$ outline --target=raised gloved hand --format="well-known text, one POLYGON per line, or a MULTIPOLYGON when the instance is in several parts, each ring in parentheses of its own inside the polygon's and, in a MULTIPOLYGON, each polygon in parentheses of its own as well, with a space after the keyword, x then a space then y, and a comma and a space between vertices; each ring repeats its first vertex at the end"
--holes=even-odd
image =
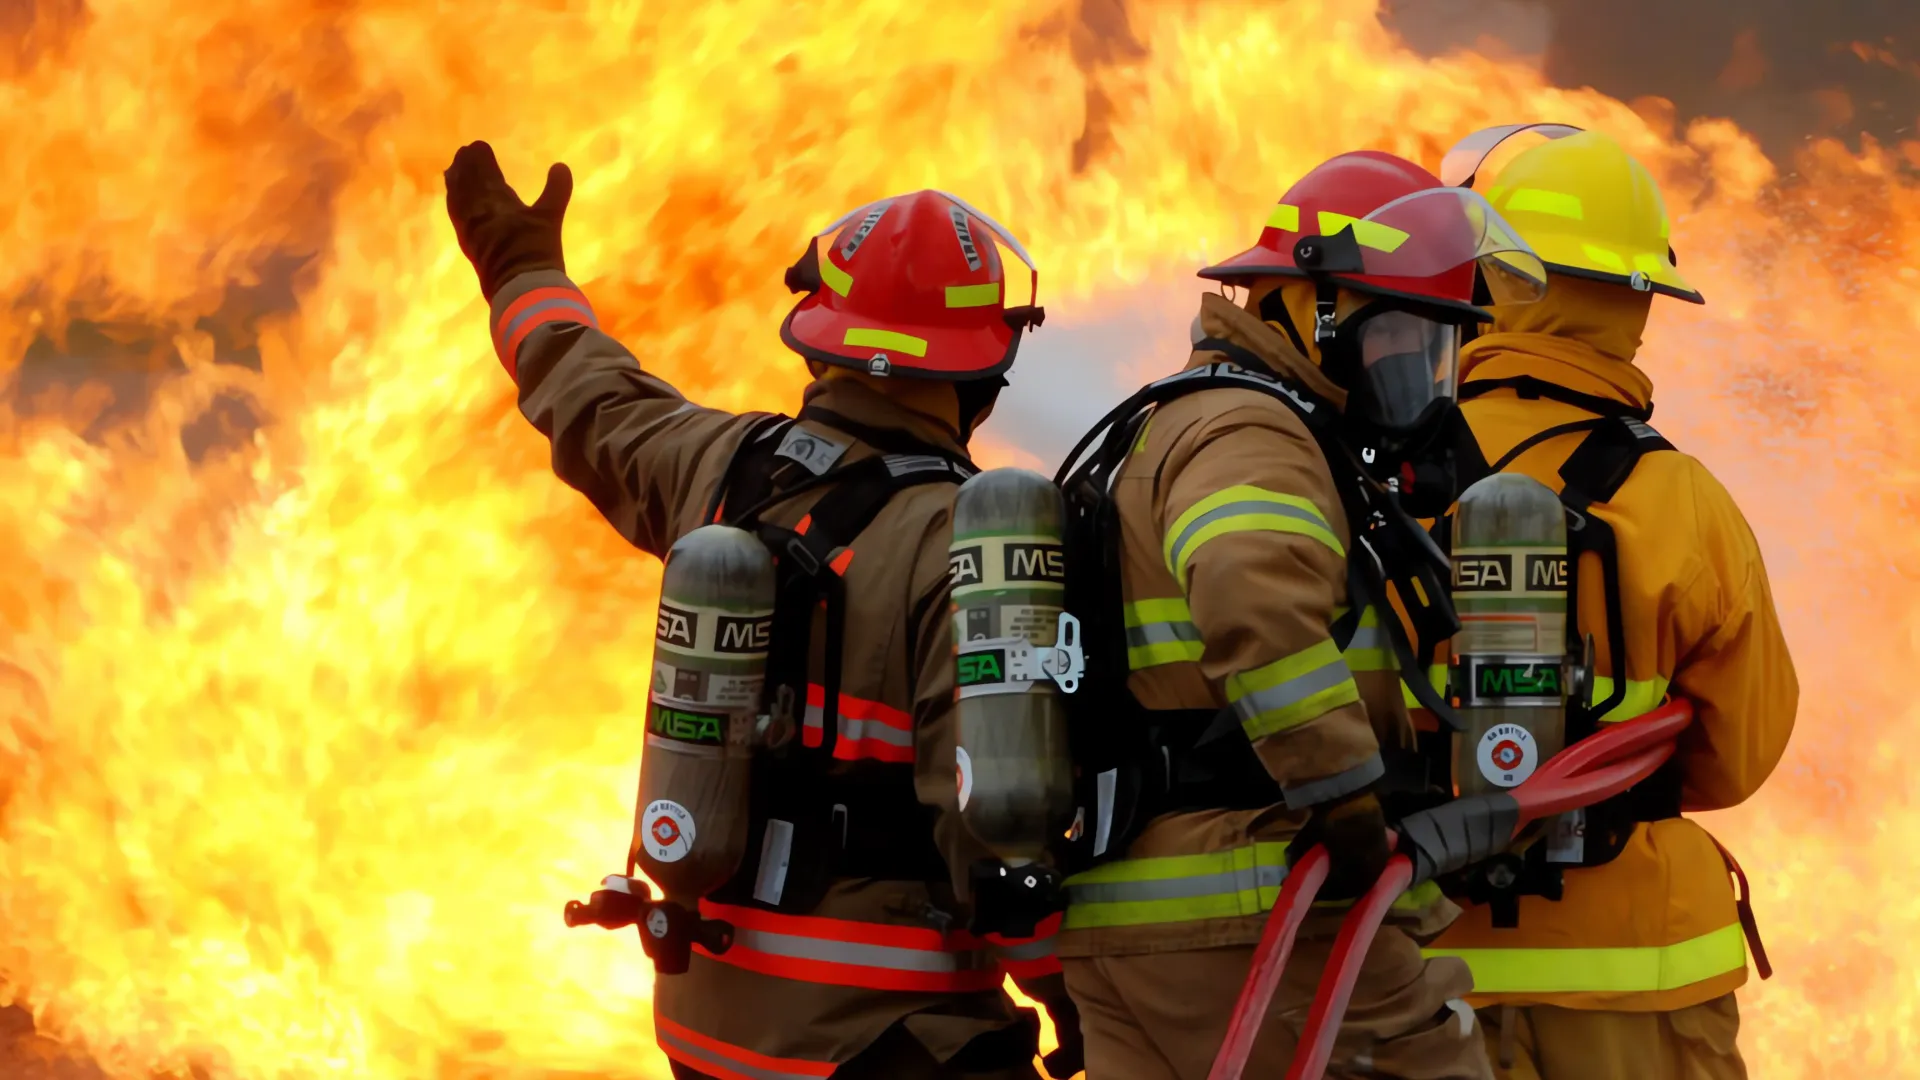
POLYGON ((491 146, 482 140, 459 148, 445 174, 448 213, 461 249, 475 268, 483 294, 488 301, 514 276, 531 271, 565 269, 561 238, 563 217, 574 185, 566 164, 551 165, 544 189, 531 207, 523 203, 504 177, 491 146))
POLYGON ((1320 894, 1321 899, 1352 899, 1364 893, 1380 876, 1392 854, 1384 811, 1378 797, 1369 789, 1358 793, 1313 807, 1308 822, 1294 842, 1291 852, 1296 858, 1317 843, 1326 848, 1329 860, 1329 876, 1320 894))

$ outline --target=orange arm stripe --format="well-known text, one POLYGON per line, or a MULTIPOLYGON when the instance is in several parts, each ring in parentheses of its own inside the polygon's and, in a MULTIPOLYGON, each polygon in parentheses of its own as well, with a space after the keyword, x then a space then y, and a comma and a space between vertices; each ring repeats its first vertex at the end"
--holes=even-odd
POLYGON ((495 326, 494 341, 497 355, 511 376, 516 374, 518 350, 532 331, 544 325, 559 322, 576 323, 598 328, 597 319, 583 294, 573 288, 556 286, 536 289, 517 299, 503 311, 495 326))

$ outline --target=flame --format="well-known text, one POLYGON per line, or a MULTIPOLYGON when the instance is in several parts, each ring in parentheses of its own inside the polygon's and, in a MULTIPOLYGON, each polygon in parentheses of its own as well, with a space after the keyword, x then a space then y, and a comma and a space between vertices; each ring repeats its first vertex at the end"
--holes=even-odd
MULTIPOLYGON (((580 180, 568 224, 569 264, 618 338, 697 400, 728 408, 788 406, 805 376, 772 332, 788 302, 779 275, 811 230, 861 199, 925 186, 957 191, 1011 225, 1037 256, 1057 322, 1035 336, 1020 370, 1067 364, 1074 326, 1163 311, 1164 333, 1100 358, 1099 401, 1181 358, 1199 260, 1243 245, 1286 182, 1333 152, 1375 146, 1434 164, 1452 139, 1486 123, 1553 118, 1619 136, 1665 184, 1685 268, 1713 306, 1660 305, 1644 362, 1661 385, 1663 430, 1711 464, 1740 498, 1765 546, 1805 687, 1800 739, 1761 796, 1708 822, 1746 859, 1779 977, 1743 990, 1744 1047, 1758 1077, 1894 1075, 1915 1052, 1919 915, 1907 853, 1920 824, 1909 767, 1920 553, 1912 539, 1920 432, 1910 421, 1920 244, 1920 146, 1812 144, 1797 162, 1773 164, 1729 122, 1671 125, 1671 108, 1550 87, 1527 65, 1468 53, 1421 60, 1381 27, 1374 0, 1191 4, 1172 0, 644 4, 521 0, 455 6, 266 0, 243 4, 36 0, 0 19, 3 142, 0 360, 16 391, 0 425, 0 991, 118 1078, 165 1070, 217 1078, 665 1077, 646 1019, 650 977, 632 938, 563 930, 558 907, 616 865, 626 842, 656 574, 555 479, 488 352, 484 311, 442 214, 440 170, 461 141, 487 137, 522 186, 565 159, 580 180)), ((1001 428, 982 457, 1036 463, 1036 431, 1001 428)))

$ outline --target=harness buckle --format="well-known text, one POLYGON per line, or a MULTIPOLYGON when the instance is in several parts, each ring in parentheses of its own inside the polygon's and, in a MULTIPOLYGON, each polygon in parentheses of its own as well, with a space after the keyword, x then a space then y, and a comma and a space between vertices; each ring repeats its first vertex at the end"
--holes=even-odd
POLYGON ((823 564, 806 546, 800 537, 796 536, 787 541, 785 552, 794 559, 796 565, 809 576, 817 576, 823 564))
POLYGON ((1057 683, 1063 693, 1070 694, 1075 692, 1084 673, 1084 650, 1081 644, 1081 629, 1079 619, 1064 610, 1059 616, 1056 644, 1039 658, 1041 671, 1057 683))

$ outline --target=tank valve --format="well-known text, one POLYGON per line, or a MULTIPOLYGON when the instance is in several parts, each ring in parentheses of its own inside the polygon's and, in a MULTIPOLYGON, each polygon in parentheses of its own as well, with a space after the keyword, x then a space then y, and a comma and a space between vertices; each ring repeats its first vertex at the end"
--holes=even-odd
POLYGON ((705 919, 678 904, 654 897, 645 880, 617 875, 607 877, 586 902, 568 901, 563 914, 567 927, 597 926, 611 931, 637 925, 643 949, 660 975, 684 974, 689 964, 692 945, 698 945, 715 956, 726 952, 733 942, 734 928, 726 921, 705 919))

